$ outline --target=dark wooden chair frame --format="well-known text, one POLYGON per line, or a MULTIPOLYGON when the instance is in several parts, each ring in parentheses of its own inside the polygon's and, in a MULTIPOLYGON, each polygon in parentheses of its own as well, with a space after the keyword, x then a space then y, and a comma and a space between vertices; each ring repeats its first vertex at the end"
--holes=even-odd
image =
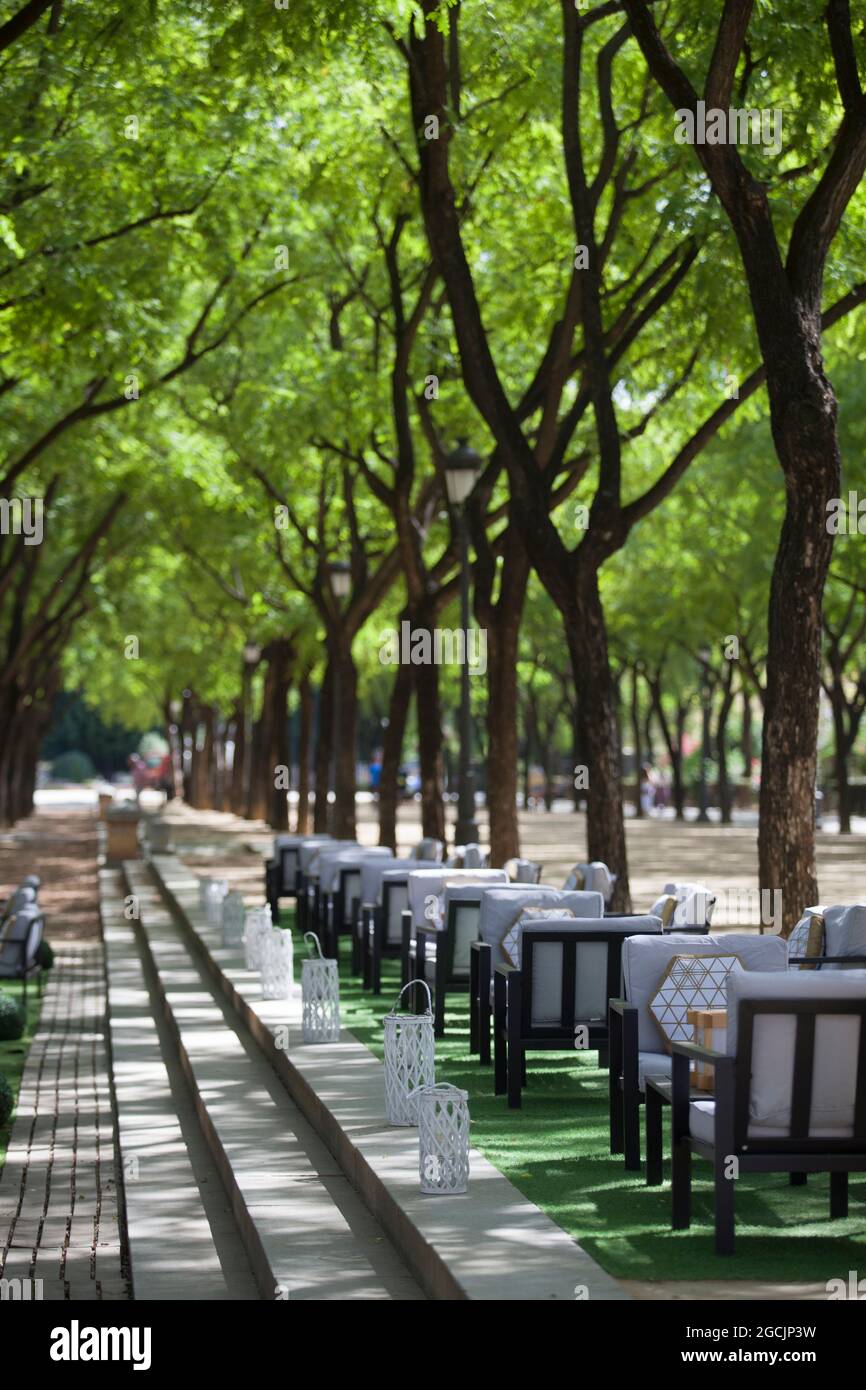
POLYGON ((520 1108, 522 1086, 526 1080, 525 1055, 527 1051, 562 1051, 573 1045, 577 1027, 584 1024, 588 1030, 588 1050, 598 1049, 600 1066, 607 1066, 610 1041, 609 1015, 599 1020, 576 1019, 574 1005, 578 946, 599 941, 607 945, 607 997, 613 997, 620 990, 622 942, 634 932, 626 928, 612 933, 607 926, 579 931, 550 928, 522 933, 521 968, 497 963, 494 975, 494 1094, 507 1093, 509 1108, 520 1108), (555 1024, 533 1025, 531 1019, 531 977, 534 946, 550 942, 563 944, 562 997, 560 1020, 555 1024))
POLYGON ((360 908, 362 923, 360 940, 362 956, 363 988, 371 990, 374 995, 381 995, 381 967, 383 958, 403 957, 402 920, 400 940, 388 942, 386 938, 387 926, 390 913, 390 895, 396 889, 406 890, 406 883, 382 880, 382 903, 374 906, 364 906, 360 908))
MULTIPOLYGON (((622 998, 611 998, 609 1002, 610 1066, 609 1074, 610 1154, 623 1154, 625 1170, 638 1172, 641 1168, 640 1109, 646 1099, 639 1085, 638 1008, 622 998)), ((810 963, 816 965, 844 963, 850 966, 866 965, 866 957, 798 957, 789 959, 789 967, 810 963)))
POLYGON ((703 1156, 713 1164, 715 1192, 715 1248, 718 1255, 732 1255, 735 1247, 734 1178, 729 1174, 731 1158, 736 1158, 739 1172, 830 1173, 830 1219, 842 1219, 848 1215, 848 1173, 866 1171, 866 999, 838 999, 805 996, 791 999, 746 999, 739 1003, 737 1056, 727 1056, 690 1043, 672 1044, 671 1110, 672 1114, 672 1229, 689 1229, 691 1214, 691 1155, 703 1156), (816 1017, 833 1014, 860 1018, 853 1131, 851 1139, 809 1138, 816 1017), (748 1136, 750 1091, 755 1018, 769 1014, 795 1015, 796 1025, 792 1087, 792 1111, 789 1137, 757 1138, 748 1136), (713 1066, 715 1077, 715 1143, 709 1143, 690 1135, 689 1117, 691 1061, 713 1066))
POLYGON ((295 898, 297 906, 300 901, 300 870, 298 845, 280 846, 279 860, 272 859, 266 860, 265 877, 265 890, 266 900, 270 906, 273 923, 277 924, 281 898, 295 898))

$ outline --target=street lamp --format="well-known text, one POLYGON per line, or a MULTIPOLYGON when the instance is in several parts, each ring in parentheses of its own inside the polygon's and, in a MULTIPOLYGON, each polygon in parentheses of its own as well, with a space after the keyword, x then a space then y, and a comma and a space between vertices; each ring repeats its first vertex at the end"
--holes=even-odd
POLYGON ((701 665, 702 739, 699 788, 699 811, 697 819, 698 823, 708 823, 710 819, 708 813, 708 766, 711 755, 710 740, 710 697, 711 693, 709 676, 710 670, 709 666, 711 655, 709 648, 703 646, 699 653, 701 665))
MULTIPOLYGON (((338 824, 339 809, 337 791, 338 763, 337 751, 339 734, 341 726, 340 703, 341 698, 340 679, 340 662, 339 639, 335 634, 332 652, 332 717, 330 782, 334 789, 334 804, 331 818, 331 832, 338 838, 340 828, 338 824)), ((351 566, 345 561, 333 561, 328 563, 327 569, 331 591, 338 613, 341 601, 347 597, 351 590, 352 579, 351 566)))
POLYGON ((328 568, 331 590, 334 597, 338 602, 349 595, 351 588, 351 568, 348 563, 340 561, 329 562, 328 568))
POLYGON ((470 616, 469 601, 469 582, 468 531, 465 505, 472 491, 482 466, 482 458, 463 439, 445 461, 445 476, 448 499, 457 512, 460 553, 461 622, 464 635, 464 659, 461 674, 461 693, 458 780, 458 805, 455 838, 458 844, 477 843, 478 831, 475 821, 475 802, 474 779, 471 763, 471 717, 469 668, 467 660, 470 616))

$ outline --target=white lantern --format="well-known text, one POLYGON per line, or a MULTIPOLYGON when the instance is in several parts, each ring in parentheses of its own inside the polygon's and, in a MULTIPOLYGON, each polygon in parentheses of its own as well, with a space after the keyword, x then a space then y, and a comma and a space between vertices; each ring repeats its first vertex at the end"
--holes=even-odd
POLYGON ((230 891, 222 901, 222 912, 221 919, 223 946, 229 948, 238 946, 242 943, 245 923, 245 909, 242 894, 230 891))
POLYGON ((287 929, 271 927, 262 936, 261 960, 262 990, 263 998, 267 1000, 289 998, 293 981, 293 946, 291 932, 287 929))
POLYGON ((318 936, 311 932, 305 932, 304 940, 314 944, 319 955, 303 961, 301 974, 302 996, 302 1019, 303 1039, 305 1043, 338 1042, 340 1037, 339 984, 337 960, 323 958, 318 936))
POLYGON ((424 980, 409 981, 401 991, 391 1011, 384 1018, 384 1065, 386 1114, 389 1125, 411 1126, 418 1124, 418 1103, 417 1092, 435 1084, 435 1056, 434 1025, 430 990, 424 980), (404 992, 419 984, 427 993, 427 1008, 423 1014, 399 1014, 397 1010, 404 992))
POLYGON ((208 925, 216 928, 221 925, 223 899, 227 896, 229 889, 228 881, 224 879, 211 879, 208 886, 206 896, 206 909, 208 925))
POLYGON ((214 880, 209 876, 201 876, 198 881, 199 905, 202 910, 206 910, 208 890, 211 884, 214 880))
POLYGON ((454 1195, 467 1192, 469 1173, 469 1126, 468 1093, 449 1084, 440 1083, 421 1088, 417 1094, 419 1141, 419 1163, 420 1189, 423 1194, 454 1195))
POLYGON ((245 948, 245 961, 247 970, 257 971, 261 970, 261 950, 263 934, 272 928, 270 908, 267 906, 247 909, 243 939, 245 948))

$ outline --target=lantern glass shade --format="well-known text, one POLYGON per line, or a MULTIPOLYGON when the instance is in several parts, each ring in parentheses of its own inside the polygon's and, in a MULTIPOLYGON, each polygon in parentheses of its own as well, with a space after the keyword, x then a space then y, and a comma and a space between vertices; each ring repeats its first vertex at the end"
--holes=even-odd
POLYGON ((339 600, 348 596, 351 588, 351 573, 350 566, 344 562, 332 562, 329 566, 329 575, 332 592, 335 598, 339 600))
POLYGON ((452 505, 459 506, 464 503, 472 491, 481 468, 482 461, 477 452, 470 448, 465 440, 461 440, 458 446, 448 457, 445 463, 445 475, 448 498, 452 505))

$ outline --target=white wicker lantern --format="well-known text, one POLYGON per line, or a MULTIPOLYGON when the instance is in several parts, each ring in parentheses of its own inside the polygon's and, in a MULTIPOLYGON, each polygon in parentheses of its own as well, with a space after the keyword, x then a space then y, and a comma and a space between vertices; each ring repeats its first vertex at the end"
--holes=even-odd
POLYGON ((386 1116, 389 1124, 403 1126, 418 1125, 418 1091, 435 1083, 435 1053, 434 1030, 430 991, 425 981, 415 980, 408 983, 401 991, 391 1011, 384 1018, 384 1067, 386 1116), (397 1010, 404 993, 418 984, 427 992, 427 1008, 423 1014, 399 1014, 397 1010))
POLYGON ((339 982, 337 960, 323 958, 318 936, 308 931, 304 937, 305 941, 315 944, 318 955, 303 961, 301 974, 302 996, 302 1019, 303 1039, 304 1043, 322 1043, 340 1041, 339 982))
POLYGON ((267 906, 248 909, 246 915, 244 932, 245 960, 247 969, 257 971, 261 970, 261 950, 263 934, 272 928, 270 908, 267 906))
POLYGON ((206 909, 208 925, 216 928, 221 925, 223 899, 227 896, 229 889, 228 881, 224 879, 211 879, 207 889, 206 898, 206 909))
POLYGON ((421 1088, 417 1094, 419 1137, 419 1163, 420 1189, 423 1194, 454 1195, 467 1192, 469 1173, 469 1126, 468 1093, 449 1084, 440 1083, 421 1088))
POLYGON ((222 901, 222 912, 221 919, 223 946, 229 948, 238 946, 242 943, 245 923, 245 909, 242 894, 230 891, 222 901))
POLYGON ((268 1000, 289 998, 293 981, 293 946, 291 932, 287 929, 271 927, 262 936, 261 959, 262 990, 263 998, 268 1000))

